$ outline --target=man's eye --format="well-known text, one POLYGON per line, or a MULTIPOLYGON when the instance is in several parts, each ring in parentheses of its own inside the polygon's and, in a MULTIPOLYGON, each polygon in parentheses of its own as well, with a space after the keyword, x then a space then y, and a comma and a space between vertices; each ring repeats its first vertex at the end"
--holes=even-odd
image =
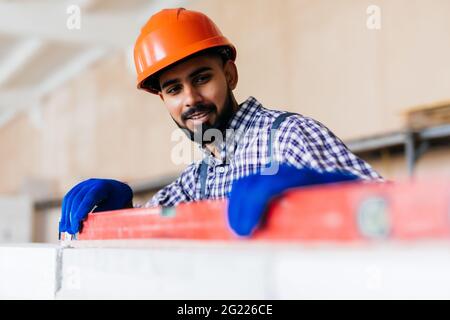
POLYGON ((180 86, 174 86, 170 88, 165 92, 169 94, 174 94, 178 92, 180 88, 180 86))
POLYGON ((194 83, 201 84, 206 82, 210 79, 210 75, 202 75, 198 77, 194 80, 196 82, 194 83))

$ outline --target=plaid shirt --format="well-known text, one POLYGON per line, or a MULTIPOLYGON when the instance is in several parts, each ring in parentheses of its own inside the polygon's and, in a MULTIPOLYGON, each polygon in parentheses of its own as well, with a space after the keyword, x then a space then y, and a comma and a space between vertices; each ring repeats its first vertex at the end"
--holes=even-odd
MULTIPOLYGON (((270 152, 268 144, 272 122, 284 111, 271 110, 264 108, 254 97, 249 97, 240 107, 231 120, 227 130, 226 141, 221 143, 218 147, 220 154, 219 158, 214 157, 207 149, 203 149, 204 155, 209 161, 206 183, 205 196, 208 200, 226 197, 230 191, 233 181, 240 178, 257 172, 267 166, 270 162, 270 152), (234 134, 232 139, 228 139, 229 128, 233 130, 234 134)), ((382 180, 381 176, 373 170, 371 166, 350 152, 343 142, 322 124, 311 118, 300 115, 294 115, 285 119, 272 137, 275 153, 271 156, 281 163, 288 163, 298 168, 307 166, 322 171, 344 170, 352 173, 365 180, 382 180)), ((164 206, 173 206, 179 203, 200 200, 200 174, 199 170, 201 161, 190 164, 182 173, 179 178, 156 193, 145 205, 147 207, 159 205, 164 206)))

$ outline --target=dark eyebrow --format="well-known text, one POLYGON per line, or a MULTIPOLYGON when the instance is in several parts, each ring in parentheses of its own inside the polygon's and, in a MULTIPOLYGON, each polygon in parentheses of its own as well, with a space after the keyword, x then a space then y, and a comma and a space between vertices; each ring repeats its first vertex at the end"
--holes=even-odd
POLYGON ((192 72, 189 76, 189 78, 192 78, 201 73, 205 71, 213 70, 212 69, 211 67, 201 67, 192 72))
MULTIPOLYGON (((191 72, 193 73, 189 74, 189 78, 192 78, 201 73, 205 71, 208 71, 213 69, 210 67, 201 67, 191 72)), ((180 80, 179 78, 178 78, 174 79, 168 80, 162 84, 161 89, 165 89, 166 87, 181 81, 180 80)))

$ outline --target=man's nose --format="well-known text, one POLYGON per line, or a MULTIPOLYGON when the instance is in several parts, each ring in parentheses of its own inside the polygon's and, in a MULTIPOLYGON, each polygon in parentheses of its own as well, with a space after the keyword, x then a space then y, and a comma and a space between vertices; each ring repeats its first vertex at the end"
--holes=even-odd
POLYGON ((185 86, 184 94, 185 98, 184 99, 184 103, 185 107, 192 107, 196 105, 202 101, 202 97, 198 91, 194 86, 185 86))

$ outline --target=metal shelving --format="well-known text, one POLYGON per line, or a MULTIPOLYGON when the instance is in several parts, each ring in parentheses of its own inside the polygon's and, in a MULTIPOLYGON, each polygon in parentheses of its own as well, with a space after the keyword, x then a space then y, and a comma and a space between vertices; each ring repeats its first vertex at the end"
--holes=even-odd
POLYGON ((371 152, 375 152, 384 150, 397 149, 402 146, 403 148, 409 174, 412 175, 417 161, 424 153, 428 151, 434 142, 442 142, 450 147, 450 124, 444 125, 417 130, 408 129, 401 131, 393 132, 381 135, 347 141, 346 144, 352 152, 359 155, 371 152))

